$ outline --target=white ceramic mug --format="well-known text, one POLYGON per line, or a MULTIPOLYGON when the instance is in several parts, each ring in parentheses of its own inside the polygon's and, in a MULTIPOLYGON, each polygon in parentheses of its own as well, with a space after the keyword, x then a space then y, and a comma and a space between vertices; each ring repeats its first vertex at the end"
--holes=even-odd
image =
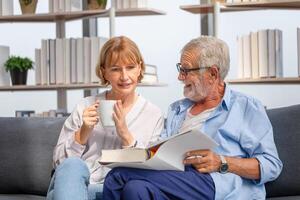
POLYGON ((102 125, 106 127, 111 127, 115 126, 115 123, 113 119, 114 107, 117 101, 113 100, 100 100, 98 111, 102 125))

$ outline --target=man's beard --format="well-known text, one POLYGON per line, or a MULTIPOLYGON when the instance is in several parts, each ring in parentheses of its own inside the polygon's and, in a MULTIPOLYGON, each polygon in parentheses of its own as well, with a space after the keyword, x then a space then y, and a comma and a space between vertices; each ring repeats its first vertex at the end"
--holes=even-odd
POLYGON ((199 82, 193 84, 188 88, 184 88, 184 96, 189 99, 195 102, 199 102, 204 100, 208 95, 210 91, 212 86, 208 84, 204 84, 206 83, 202 80, 197 81, 199 82))

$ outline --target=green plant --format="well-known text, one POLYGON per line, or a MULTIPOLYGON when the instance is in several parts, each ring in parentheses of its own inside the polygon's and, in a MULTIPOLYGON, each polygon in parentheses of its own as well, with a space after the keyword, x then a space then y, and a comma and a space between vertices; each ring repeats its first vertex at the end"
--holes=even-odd
POLYGON ((26 5, 28 5, 32 3, 32 0, 20 0, 26 5))
POLYGON ((4 65, 7 72, 11 70, 16 70, 16 69, 22 72, 33 68, 33 61, 27 57, 14 56, 10 56, 7 61, 6 61, 4 65))
POLYGON ((106 1, 108 0, 97 0, 99 6, 100 5, 106 5, 106 1))

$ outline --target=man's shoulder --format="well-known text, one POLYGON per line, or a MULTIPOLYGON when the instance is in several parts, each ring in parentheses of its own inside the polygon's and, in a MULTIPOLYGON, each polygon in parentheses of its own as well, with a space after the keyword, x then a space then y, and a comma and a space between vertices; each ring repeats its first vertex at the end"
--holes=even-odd
POLYGON ((230 90, 230 100, 231 104, 238 104, 243 105, 249 107, 249 106, 257 108, 262 106, 262 105, 261 101, 256 98, 252 96, 238 91, 232 90, 230 90))

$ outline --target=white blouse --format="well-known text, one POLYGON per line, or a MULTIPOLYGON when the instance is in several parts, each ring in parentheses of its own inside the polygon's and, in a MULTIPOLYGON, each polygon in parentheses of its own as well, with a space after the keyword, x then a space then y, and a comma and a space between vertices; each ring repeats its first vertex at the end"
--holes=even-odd
MULTIPOLYGON (((118 149, 122 148, 122 143, 116 132, 115 128, 107 128, 102 126, 101 122, 98 123, 90 134, 88 141, 86 145, 81 145, 75 141, 75 132, 80 128, 83 123, 82 113, 85 108, 95 103, 96 99, 105 99, 105 91, 95 96, 86 97, 78 103, 72 113, 66 120, 62 128, 56 147, 55 147, 53 156, 54 168, 58 165, 65 159, 69 157, 79 157, 85 161, 90 171, 90 183, 99 183, 103 182, 105 177, 109 170, 108 168, 101 165, 97 161, 101 156, 101 149, 118 149)), ((164 119, 160 109, 139 95, 137 100, 129 112, 127 113, 126 118, 127 125, 130 132, 137 142, 137 147, 144 148, 151 142, 157 141, 163 128, 163 123, 164 119)))

